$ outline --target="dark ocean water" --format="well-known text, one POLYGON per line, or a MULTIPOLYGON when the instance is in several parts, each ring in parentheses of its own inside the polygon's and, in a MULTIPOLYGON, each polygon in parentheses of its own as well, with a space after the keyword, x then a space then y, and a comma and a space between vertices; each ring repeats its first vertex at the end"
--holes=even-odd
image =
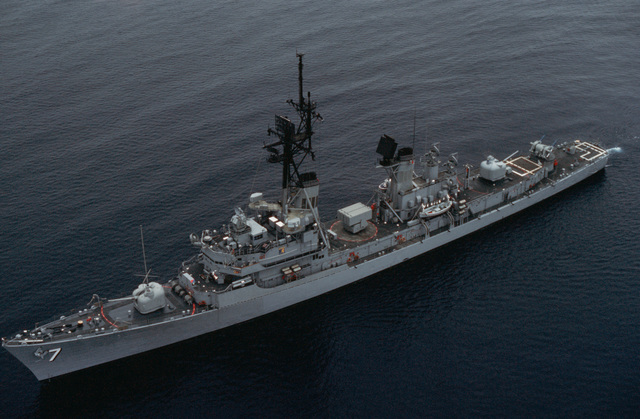
POLYGON ((548 142, 582 138, 619 148, 605 172, 550 200, 493 227, 353 285, 254 321, 137 357, 42 384, 5 351, 0 352, 0 405, 4 416, 361 416, 635 416, 640 408, 640 185, 640 7, 635 0, 472 1, 468 0, 313 2, 114 0, 2 0, 0 12, 0 335, 7 336, 46 318, 86 304, 94 292, 109 298, 132 292, 143 270, 138 225, 144 226, 148 262, 154 273, 167 277, 192 253, 187 233, 220 226, 254 191, 276 192, 279 167, 267 165, 261 146, 274 113, 289 113, 285 100, 297 96, 296 50, 305 53, 305 88, 311 91, 325 120, 317 131, 315 169, 322 183, 321 214, 330 220, 337 209, 358 200, 367 201, 384 175, 374 169, 376 140, 384 132, 407 144, 412 140, 415 114, 417 150, 438 140, 444 153, 458 151, 461 162, 477 163, 489 153, 503 157, 545 135, 548 142))

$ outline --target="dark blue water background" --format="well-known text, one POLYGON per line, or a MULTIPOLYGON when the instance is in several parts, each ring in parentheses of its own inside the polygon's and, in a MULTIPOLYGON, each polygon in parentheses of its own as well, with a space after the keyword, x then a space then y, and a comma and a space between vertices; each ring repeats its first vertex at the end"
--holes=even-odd
POLYGON ((318 1, 3 0, 0 5, 0 334, 6 336, 46 318, 86 304, 94 293, 113 298, 132 292, 143 270, 138 227, 144 225, 148 263, 154 274, 173 276, 180 262, 192 254, 187 233, 220 226, 256 190, 275 197, 279 181, 278 167, 267 165, 261 146, 274 113, 291 114, 284 100, 297 97, 296 50, 305 53, 305 88, 312 91, 325 120, 317 131, 317 161, 308 167, 320 174, 322 218, 331 219, 337 209, 358 200, 366 202, 384 175, 374 168, 376 139, 385 132, 408 146, 412 140, 415 114, 417 151, 438 140, 444 153, 459 152, 461 162, 477 163, 489 153, 503 158, 544 135, 547 142, 582 138, 621 148, 604 173, 549 201, 472 236, 353 285, 243 325, 42 385, 6 351, 0 352, 0 402, 3 414, 55 416, 320 416, 571 416, 636 414, 640 405, 640 217, 637 204, 640 197, 640 6, 631 0, 579 1, 318 1))

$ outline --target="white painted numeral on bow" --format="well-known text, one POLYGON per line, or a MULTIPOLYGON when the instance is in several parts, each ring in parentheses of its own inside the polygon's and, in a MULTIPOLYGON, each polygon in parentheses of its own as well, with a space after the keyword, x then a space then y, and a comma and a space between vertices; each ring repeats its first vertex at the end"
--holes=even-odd
POLYGON ((52 354, 52 355, 49 361, 49 362, 53 362, 59 354, 61 352, 61 348, 57 348, 53 349, 48 350, 50 351, 48 352, 52 354))

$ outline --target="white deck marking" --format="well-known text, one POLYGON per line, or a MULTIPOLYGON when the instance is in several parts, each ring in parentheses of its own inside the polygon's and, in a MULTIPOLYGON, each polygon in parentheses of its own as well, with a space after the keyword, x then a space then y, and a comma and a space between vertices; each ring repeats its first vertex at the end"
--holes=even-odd
POLYGON ((600 157, 605 154, 607 154, 605 150, 599 147, 589 143, 584 142, 580 142, 575 145, 577 150, 584 153, 579 156, 583 159, 589 162, 600 157))
POLYGON ((506 165, 507 164, 513 168, 512 172, 517 175, 521 177, 530 176, 541 169, 542 166, 534 162, 523 156, 519 157, 513 158, 506 161, 506 165), (515 162, 521 162, 523 161, 535 167, 530 170, 528 170, 515 162), (520 170, 521 172, 516 171, 516 169, 520 170))

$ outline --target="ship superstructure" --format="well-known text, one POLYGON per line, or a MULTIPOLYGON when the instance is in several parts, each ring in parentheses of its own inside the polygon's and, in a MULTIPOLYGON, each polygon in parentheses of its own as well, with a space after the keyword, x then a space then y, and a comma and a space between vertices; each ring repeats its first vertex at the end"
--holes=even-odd
POLYGON ((514 153, 503 159, 490 156, 476 168, 467 165, 459 172, 456 153, 441 159, 438 143, 424 155, 416 157, 411 147, 398 148, 396 140, 386 134, 380 138, 376 151, 379 155, 378 168, 386 174, 370 203, 353 203, 339 210, 333 220, 322 223, 318 209, 319 182, 315 173, 304 171, 305 158, 315 158, 312 146, 313 124, 322 120, 309 93, 304 96, 302 55, 298 54, 299 93, 297 101, 288 101, 299 116, 298 123, 278 114, 268 133, 274 141, 264 144, 270 162, 282 165, 282 190, 270 201, 261 193, 253 193, 245 206, 235 208, 228 224, 219 229, 206 229, 189 237, 197 252, 192 258, 182 263, 176 275, 163 284, 146 279, 127 297, 109 300, 95 296, 88 307, 4 339, 3 346, 31 370, 40 381, 140 353, 252 319, 330 291, 422 254, 494 223, 545 199, 604 169, 609 153, 596 144, 576 140, 551 146, 535 140, 524 154, 514 153))

